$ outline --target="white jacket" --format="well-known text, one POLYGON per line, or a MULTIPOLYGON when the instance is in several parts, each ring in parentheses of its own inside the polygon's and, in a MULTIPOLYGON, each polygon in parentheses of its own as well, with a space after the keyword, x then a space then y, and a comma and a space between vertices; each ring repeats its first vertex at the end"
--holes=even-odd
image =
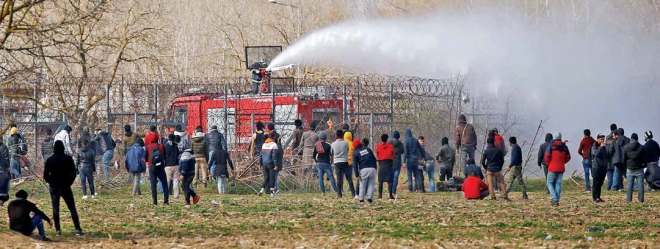
POLYGON ((70 138, 69 134, 66 130, 62 130, 54 136, 54 142, 58 141, 62 141, 62 142, 64 145, 65 149, 65 153, 69 155, 73 155, 73 153, 71 147, 70 138))

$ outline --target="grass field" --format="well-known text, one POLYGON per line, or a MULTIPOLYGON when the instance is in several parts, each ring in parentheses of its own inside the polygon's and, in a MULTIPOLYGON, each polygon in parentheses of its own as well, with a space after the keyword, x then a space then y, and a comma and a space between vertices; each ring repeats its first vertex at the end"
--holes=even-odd
MULTIPOLYGON (((189 209, 183 208, 183 197, 171 201, 171 205, 152 206, 147 184, 142 186, 143 196, 131 197, 129 187, 102 191, 99 199, 83 201, 77 192, 76 202, 86 236, 76 237, 68 211, 64 206, 63 236, 54 236, 54 230, 47 228, 47 232, 54 241, 46 243, 28 238, 9 231, 6 219, 6 209, 0 210, 0 247, 23 248, 88 248, 95 247, 118 248, 212 248, 216 247, 313 248, 325 247, 378 248, 408 247, 413 248, 463 248, 486 247, 511 248, 519 247, 580 248, 610 248, 655 247, 660 245, 660 192, 647 192, 646 203, 626 204, 624 192, 604 192, 605 204, 596 204, 591 201, 590 193, 582 192, 574 182, 566 181, 561 207, 551 207, 549 198, 542 189, 540 180, 528 183, 535 191, 530 193, 530 200, 522 201, 520 192, 511 193, 512 202, 496 201, 465 201, 459 192, 412 194, 401 184, 397 201, 376 201, 371 205, 359 205, 355 199, 336 199, 330 195, 324 197, 317 193, 282 193, 275 199, 253 195, 219 195, 211 188, 201 191, 202 199, 200 204, 189 209)), ((48 195, 38 194, 29 198, 50 216, 52 210, 48 195)))

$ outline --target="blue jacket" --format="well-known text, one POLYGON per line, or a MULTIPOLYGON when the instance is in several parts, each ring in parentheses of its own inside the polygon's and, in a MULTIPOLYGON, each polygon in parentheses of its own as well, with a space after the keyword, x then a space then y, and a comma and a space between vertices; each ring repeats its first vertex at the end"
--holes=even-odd
POLYGON ((410 129, 406 129, 404 134, 405 136, 403 144, 404 146, 404 159, 406 164, 410 161, 416 161, 424 155, 426 154, 424 150, 418 141, 414 136, 413 138, 412 132, 410 129))
POLYGON ((650 140, 644 144, 645 158, 645 162, 647 163, 654 162, 658 162, 660 158, 660 147, 657 142, 653 140, 650 140))
POLYGON ((146 168, 146 163, 144 159, 146 156, 146 152, 142 147, 135 143, 127 152, 125 162, 125 166, 128 171, 132 173, 141 173, 145 172, 146 168))
POLYGON ((357 167, 354 167, 355 175, 358 176, 360 175, 359 172, 361 169, 370 168, 376 168, 376 165, 377 161, 375 156, 371 149, 368 148, 361 145, 359 145, 355 150, 353 155, 353 159, 354 165, 357 167))
POLYGON ((279 149, 276 143, 274 142, 267 142, 262 145, 262 149, 260 154, 261 158, 261 165, 264 166, 273 166, 273 167, 277 165, 276 163, 278 158, 278 149, 279 149))
POLYGON ((179 171, 182 176, 187 177, 194 176, 195 174, 195 165, 196 161, 194 155, 191 154, 190 151, 184 151, 180 158, 179 165, 179 171))
POLYGON ((472 172, 476 173, 479 178, 483 180, 484 178, 483 172, 482 172, 481 168, 473 164, 474 165, 470 165, 466 166, 464 170, 465 178, 469 177, 472 172))
POLYGON ((509 167, 518 166, 522 165, 523 161, 522 156, 522 152, 520 146, 517 144, 516 144, 512 146, 511 154, 511 158, 509 167))

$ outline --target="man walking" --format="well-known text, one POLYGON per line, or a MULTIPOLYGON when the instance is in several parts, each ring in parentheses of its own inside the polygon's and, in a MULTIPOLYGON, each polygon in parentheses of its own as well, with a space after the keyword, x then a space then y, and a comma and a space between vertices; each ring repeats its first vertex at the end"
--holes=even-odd
POLYGON ((435 192, 436 188, 435 183, 435 163, 434 159, 429 152, 429 151, 425 146, 425 138, 421 135, 418 140, 418 141, 423 149, 424 152, 423 157, 425 161, 425 164, 424 171, 419 174, 422 175, 422 185, 420 186, 424 186, 423 179, 423 174, 425 172, 426 173, 429 180, 430 188, 429 187, 429 192, 435 192))
POLYGON ((565 164, 569 162, 571 158, 568 148, 562 140, 562 134, 557 132, 551 145, 546 149, 545 158, 546 164, 548 164, 548 177, 547 182, 548 188, 552 197, 552 206, 559 206, 560 197, 561 197, 563 174, 565 171, 565 164))
POLYGON ((53 217, 57 235, 61 235, 60 218, 59 214, 60 210, 60 198, 64 199, 73 221, 75 229, 75 234, 79 236, 84 235, 80 225, 79 219, 71 187, 75 180, 77 173, 74 161, 71 156, 65 154, 65 148, 64 144, 61 140, 57 140, 54 144, 54 154, 46 160, 44 170, 43 177, 46 182, 49 183, 49 190, 51 197, 53 212, 53 217))
POLYGON ((405 165, 407 173, 408 179, 408 187, 411 194, 413 191, 422 192, 426 192, 422 182, 423 175, 419 172, 418 168, 419 160, 422 155, 426 155, 424 150, 416 138, 414 138, 411 129, 406 129, 404 133, 405 137, 403 145, 404 145, 404 155, 405 165), (416 182, 413 184, 413 180, 416 182))
POLYGON ((333 157, 333 162, 334 162, 337 180, 337 185, 338 189, 337 193, 339 198, 343 198, 343 187, 344 179, 347 181, 351 195, 351 197, 355 196, 355 190, 354 185, 352 181, 352 175, 350 166, 348 162, 349 144, 343 139, 344 133, 341 129, 336 132, 336 139, 331 145, 331 153, 333 157))
POLYGON ((179 183, 179 160, 178 158, 180 153, 178 144, 176 142, 176 137, 173 133, 168 136, 168 142, 164 146, 165 168, 166 178, 168 183, 172 181, 172 187, 168 190, 173 191, 175 199, 178 199, 180 194, 179 183))
POLYGON ((144 143, 142 139, 138 138, 136 142, 129 148, 126 154, 125 162, 125 166, 126 170, 130 173, 134 183, 133 191, 133 195, 141 195, 140 184, 141 176, 146 170, 146 161, 145 159, 147 154, 144 148, 144 143))
POLYGON ((196 171, 194 180, 194 184, 197 185, 199 182, 199 178, 201 177, 205 189, 208 183, 207 180, 207 174, 209 171, 207 162, 208 152, 208 145, 205 140, 204 132, 196 132, 193 137, 192 142, 192 148, 196 162, 195 165, 195 171, 196 171))
MULTIPOLYGON (((547 148, 551 143, 553 139, 553 135, 551 133, 547 133, 545 136, 545 142, 539 146, 538 154, 537 159, 537 164, 540 169, 543 169, 546 181, 547 181, 548 170, 548 166, 546 162, 545 161, 545 153, 547 149, 547 148)), ((550 193, 548 188, 546 184, 545 189, 546 187, 546 193, 548 194, 550 193)))
POLYGON ((590 151, 596 141, 591 137, 591 133, 589 129, 586 129, 583 131, 584 137, 580 143, 578 150, 578 154, 582 156, 583 161, 582 161, 584 173, 585 183, 585 191, 589 192, 591 189, 590 179, 590 175, 592 168, 591 155, 590 151))
POLYGON ((510 191, 516 179, 521 187, 523 193, 522 198, 523 200, 527 200, 528 196, 526 191, 526 187, 525 183, 523 179, 522 168, 523 159, 522 158, 522 152, 520 147, 517 143, 517 137, 510 137, 509 140, 510 146, 512 147, 511 152, 511 161, 509 166, 507 172, 513 171, 513 172, 506 190, 507 194, 510 191))

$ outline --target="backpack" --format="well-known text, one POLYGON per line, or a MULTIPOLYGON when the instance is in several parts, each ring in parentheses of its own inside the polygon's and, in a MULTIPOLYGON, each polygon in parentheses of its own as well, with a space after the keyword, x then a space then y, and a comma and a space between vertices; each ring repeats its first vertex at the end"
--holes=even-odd
POLYGON ((177 147, 178 146, 179 151, 184 152, 182 151, 186 151, 185 150, 190 148, 190 145, 188 139, 183 139, 178 143, 177 147))
POLYGON ((21 155, 27 155, 27 151, 28 151, 26 140, 25 141, 24 137, 19 135, 20 136, 13 136, 12 139, 12 143, 15 147, 14 148, 14 153, 21 155))
POLYGON ((160 150, 157 147, 153 149, 151 153, 151 165, 155 168, 161 168, 165 166, 164 156, 160 150))
POLYGON ((258 131, 256 132, 255 133, 255 141, 254 143, 255 147, 255 151, 261 151, 262 147, 265 142, 265 132, 263 131, 258 131))

